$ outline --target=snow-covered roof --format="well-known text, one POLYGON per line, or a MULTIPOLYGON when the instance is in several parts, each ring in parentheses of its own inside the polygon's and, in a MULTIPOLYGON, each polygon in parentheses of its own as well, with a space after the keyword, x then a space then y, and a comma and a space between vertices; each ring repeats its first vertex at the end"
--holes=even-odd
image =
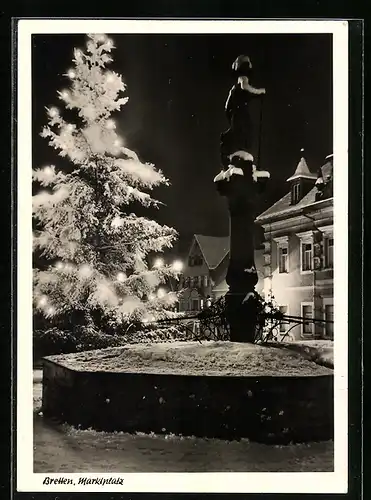
POLYGON ((315 203, 322 203, 327 200, 316 201, 316 194, 318 191, 316 187, 314 187, 296 204, 291 206, 291 194, 290 192, 285 195, 279 200, 266 210, 262 213, 256 218, 256 222, 263 222, 264 219, 270 219, 276 216, 283 215, 288 215, 292 212, 296 212, 305 207, 311 205, 315 203))
POLYGON ((195 238, 200 248, 206 263, 209 269, 215 269, 223 260, 229 252, 230 243, 229 236, 223 237, 208 236, 197 234, 195 234, 195 238))

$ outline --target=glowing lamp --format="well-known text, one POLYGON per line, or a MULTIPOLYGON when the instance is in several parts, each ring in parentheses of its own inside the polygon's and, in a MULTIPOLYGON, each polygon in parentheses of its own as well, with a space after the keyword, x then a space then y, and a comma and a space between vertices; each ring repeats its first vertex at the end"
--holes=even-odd
POLYGON ((67 75, 70 79, 74 79, 76 76, 76 74, 74 70, 70 69, 69 71, 68 69, 67 75))
POLYGON ((63 99, 67 99, 69 96, 69 94, 67 90, 64 90, 61 92, 61 96, 63 99))
POLYGON ((116 277, 118 281, 122 282, 126 279, 126 275, 122 272, 119 272, 116 277))
POLYGON ((56 267, 58 270, 62 270, 64 268, 64 264, 60 261, 56 263, 56 267))
POLYGON ((183 269, 183 262, 179 260, 175 260, 172 264, 172 267, 174 271, 180 273, 183 269))
POLYGON ((163 288, 159 288, 157 292, 157 294, 158 298, 162 298, 165 297, 166 293, 166 290, 163 288))
POLYGON ((112 73, 108 73, 107 78, 106 76, 106 80, 108 83, 112 83, 114 80, 114 75, 112 73))
POLYGON ((114 145, 114 146, 119 147, 123 144, 122 143, 121 139, 117 138, 116 140, 115 138, 114 145))

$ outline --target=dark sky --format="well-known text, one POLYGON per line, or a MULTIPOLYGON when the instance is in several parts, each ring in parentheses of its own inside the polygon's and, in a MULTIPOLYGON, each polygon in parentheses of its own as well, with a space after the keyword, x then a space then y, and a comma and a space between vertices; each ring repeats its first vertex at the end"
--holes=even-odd
MULTIPOLYGON (((217 194, 212 181, 220 169, 219 152, 219 134, 228 127, 224 112, 224 104, 230 88, 234 81, 229 68, 238 54, 247 54, 251 57, 254 69, 253 85, 267 88, 267 94, 264 100, 260 168, 271 171, 271 182, 256 212, 264 210, 287 191, 286 178, 292 174, 300 157, 300 148, 305 147, 305 154, 310 170, 316 171, 326 155, 332 152, 332 36, 328 34, 192 35, 140 35, 111 35, 116 47, 110 68, 121 74, 127 86, 128 104, 113 116, 118 124, 118 130, 128 147, 136 151, 142 160, 154 163, 171 181, 171 187, 157 189, 157 197, 166 204, 156 215, 158 221, 175 227, 182 237, 195 233, 218 235, 228 235, 228 214, 224 199, 217 194)), ((72 64, 73 47, 85 48, 85 35, 35 35, 33 42, 33 167, 47 163, 62 164, 55 152, 38 134, 46 121, 45 106, 61 105, 55 92, 68 86, 68 80, 62 76, 72 64)), ((260 112, 258 100, 252 110, 258 131, 260 112)), ((257 155, 258 143, 252 154, 257 155)))

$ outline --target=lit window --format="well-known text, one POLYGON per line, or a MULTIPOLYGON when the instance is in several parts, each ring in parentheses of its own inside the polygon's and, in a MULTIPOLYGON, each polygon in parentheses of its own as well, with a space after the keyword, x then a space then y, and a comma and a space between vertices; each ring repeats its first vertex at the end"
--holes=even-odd
MULTIPOLYGON (((286 332, 287 328, 287 323, 283 322, 281 322, 279 328, 280 332, 286 332)), ((280 313, 284 315, 288 314, 287 313, 287 306, 280 306, 279 309, 280 313)))
POLYGON ((326 247, 326 257, 325 255, 326 261, 326 268, 331 269, 333 268, 334 263, 333 259, 334 239, 332 238, 327 238, 325 243, 326 247))
POLYGON ((191 306, 192 311, 198 311, 199 305, 199 300, 197 299, 192 299, 191 306))
POLYGON ((312 322, 313 314, 313 306, 311 305, 302 305, 302 317, 311 321, 307 321, 304 321, 302 328, 303 334, 312 334, 313 332, 313 320, 312 322))
POLYGON ((333 338, 333 335, 334 331, 333 326, 334 326, 332 322, 334 321, 334 306, 331 304, 326 304, 324 308, 324 311, 325 321, 329 321, 329 323, 325 323, 325 333, 327 337, 332 338, 333 338))
POLYGON ((301 260, 301 267, 302 271, 311 271, 312 269, 312 243, 302 243, 301 247, 302 251, 301 260))
POLYGON ((208 285, 208 277, 206 274, 204 277, 204 287, 207 287, 208 285))
POLYGON ((288 250, 287 246, 281 246, 278 248, 279 256, 279 273, 288 273, 288 250))

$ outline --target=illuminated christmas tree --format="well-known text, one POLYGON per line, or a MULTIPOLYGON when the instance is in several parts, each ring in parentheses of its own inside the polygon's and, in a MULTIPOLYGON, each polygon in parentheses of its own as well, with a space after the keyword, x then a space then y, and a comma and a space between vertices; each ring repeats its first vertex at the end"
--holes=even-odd
POLYGON ((111 61, 112 40, 105 35, 88 35, 86 52, 74 49, 73 67, 65 75, 70 81, 70 87, 57 93, 69 114, 76 113, 73 123, 66 121, 57 107, 47 108, 48 122, 41 134, 62 157, 66 157, 73 165, 72 171, 68 173, 52 165, 33 170, 33 179, 45 189, 33 196, 33 215, 40 230, 34 231, 34 251, 40 251, 52 263, 44 270, 34 269, 34 311, 39 312, 53 324, 83 324, 120 332, 125 325, 153 321, 164 316, 177 299, 174 293, 157 292, 159 285, 179 271, 167 265, 149 267, 147 254, 161 252, 171 245, 176 236, 175 230, 133 212, 133 206, 139 202, 143 207, 158 207, 159 202, 150 195, 155 186, 170 184, 163 174, 151 164, 141 162, 136 153, 124 147, 111 115, 125 105, 129 98, 121 96, 127 90, 120 75, 105 68, 111 61))

